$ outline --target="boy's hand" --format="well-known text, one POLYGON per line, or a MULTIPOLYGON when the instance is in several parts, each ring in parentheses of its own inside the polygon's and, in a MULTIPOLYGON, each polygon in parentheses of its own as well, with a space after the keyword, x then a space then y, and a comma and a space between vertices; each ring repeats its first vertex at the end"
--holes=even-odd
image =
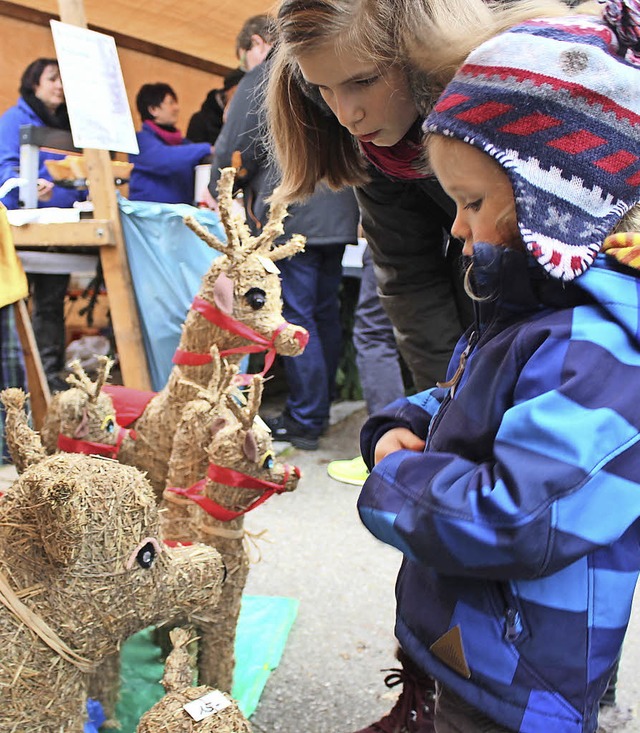
POLYGON ((375 463, 378 463, 389 454, 402 449, 411 450, 418 452, 423 452, 425 445, 425 441, 406 428, 393 428, 383 435, 377 443, 375 449, 375 463))

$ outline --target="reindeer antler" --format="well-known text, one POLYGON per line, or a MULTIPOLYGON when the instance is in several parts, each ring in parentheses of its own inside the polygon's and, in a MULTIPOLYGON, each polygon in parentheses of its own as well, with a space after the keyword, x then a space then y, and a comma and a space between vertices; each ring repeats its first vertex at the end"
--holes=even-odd
POLYGON ((99 373, 98 381, 94 383, 88 376, 82 367, 80 361, 76 359, 71 362, 69 366, 72 371, 66 378, 67 383, 79 389, 87 394, 90 403, 97 400, 101 388, 109 373, 111 366, 107 369, 107 365, 103 364, 99 373))
POLYGON ((298 234, 293 235, 287 243, 274 248, 275 240, 284 233, 283 219, 288 215, 285 203, 275 202, 271 205, 268 220, 259 236, 253 237, 245 221, 233 212, 233 186, 236 172, 234 167, 222 169, 218 184, 218 203, 221 222, 227 236, 227 242, 223 243, 190 216, 183 219, 188 227, 210 246, 228 256, 231 261, 232 267, 241 265, 251 253, 258 253, 274 261, 289 257, 303 250, 307 238, 298 234))
POLYGON ((104 385, 108 380, 112 368, 115 362, 107 356, 99 356, 98 359, 99 365, 97 378, 95 384, 95 388, 93 401, 97 400, 101 390, 104 385))
POLYGON ((242 425, 246 431, 252 427, 255 418, 258 413, 261 404, 264 382, 262 375, 254 375, 249 388, 245 405, 240 404, 232 391, 227 392, 226 397, 228 406, 242 425))

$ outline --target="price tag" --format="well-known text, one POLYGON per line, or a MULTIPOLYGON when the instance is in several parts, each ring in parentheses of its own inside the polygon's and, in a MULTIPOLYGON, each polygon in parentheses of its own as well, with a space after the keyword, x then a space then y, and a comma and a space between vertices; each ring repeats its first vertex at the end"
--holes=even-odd
POLYGON ((268 273, 278 274, 281 272, 272 260, 266 257, 258 256, 258 259, 268 273))
POLYGON ((200 721, 213 715, 230 706, 230 702, 220 690, 214 690, 197 699, 183 705, 184 710, 196 721, 200 721))

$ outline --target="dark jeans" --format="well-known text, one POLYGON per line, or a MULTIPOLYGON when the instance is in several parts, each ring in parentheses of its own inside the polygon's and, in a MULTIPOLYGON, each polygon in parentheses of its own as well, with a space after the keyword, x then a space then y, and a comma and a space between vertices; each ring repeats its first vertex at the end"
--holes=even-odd
POLYGON ((283 305, 283 314, 287 321, 307 329, 310 336, 307 347, 301 355, 294 357, 284 357, 283 361, 289 391, 285 411, 312 435, 319 435, 327 422, 335 385, 335 378, 342 347, 342 333, 340 321, 339 289, 342 276, 342 260, 345 244, 329 245, 307 245, 306 250, 289 259, 280 260, 278 264, 281 274, 283 305))
POLYGON ((353 341, 356 352, 356 361, 364 398, 370 415, 380 410, 393 401, 404 396, 405 392, 399 357, 392 324, 383 308, 378 295, 376 279, 371 253, 368 246, 364 252, 359 296, 354 318, 353 341))
POLYGON ((69 274, 42 274, 28 273, 32 302, 32 325, 44 372, 49 383, 57 377, 64 367, 65 361, 65 333, 64 302, 70 278, 69 274))

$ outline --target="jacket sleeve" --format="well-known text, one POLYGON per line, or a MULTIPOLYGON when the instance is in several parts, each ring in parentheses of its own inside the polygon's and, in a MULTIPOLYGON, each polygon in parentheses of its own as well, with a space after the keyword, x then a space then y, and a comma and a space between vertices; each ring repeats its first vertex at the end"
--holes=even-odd
POLYGON ((500 579, 541 577, 556 572, 598 548, 618 540, 640 514, 640 489, 635 468, 640 462, 638 422, 627 404, 637 404, 640 393, 634 386, 635 398, 612 379, 604 397, 602 384, 593 385, 593 374, 609 374, 612 359, 600 355, 605 350, 591 349, 588 367, 568 372, 562 366, 568 342, 550 339, 530 356, 519 373, 510 406, 502 414, 491 458, 475 461, 454 452, 426 451, 420 454, 408 451, 394 452, 376 465, 363 487, 358 505, 362 521, 375 536, 399 549, 412 560, 432 567, 442 574, 500 579), (549 373, 562 374, 561 383, 551 383, 549 373))
POLYGON ((136 155, 130 155, 129 159, 140 172, 147 173, 161 177, 167 177, 180 172, 192 170, 198 162, 211 153, 211 146, 207 143, 186 143, 182 145, 167 145, 150 132, 145 132, 144 128, 138 135, 140 152, 136 155))
POLYGON ((260 82, 265 70, 258 67, 253 72, 249 72, 240 82, 227 110, 227 116, 215 144, 215 152, 209 189, 213 196, 217 198, 217 185, 220 169, 232 166, 232 155, 237 150, 241 155, 241 167, 240 174, 236 180, 236 186, 244 186, 253 178, 265 159, 265 151, 262 143, 263 127, 263 92, 258 91, 263 87, 260 82))
POLYGON ((396 400, 380 411, 370 416, 361 430, 360 441, 361 453, 369 469, 373 468, 375 447, 378 441, 385 433, 394 428, 399 427, 405 427, 422 439, 426 440, 430 422, 440 405, 444 397, 445 391, 440 388, 435 388, 409 397, 396 400))
MULTIPOLYGON (((0 186, 11 178, 19 176, 19 127, 20 123, 17 116, 15 108, 11 108, 0 117, 0 186)), ((18 191, 15 189, 2 199, 2 203, 9 209, 15 209, 18 205, 18 191)))

